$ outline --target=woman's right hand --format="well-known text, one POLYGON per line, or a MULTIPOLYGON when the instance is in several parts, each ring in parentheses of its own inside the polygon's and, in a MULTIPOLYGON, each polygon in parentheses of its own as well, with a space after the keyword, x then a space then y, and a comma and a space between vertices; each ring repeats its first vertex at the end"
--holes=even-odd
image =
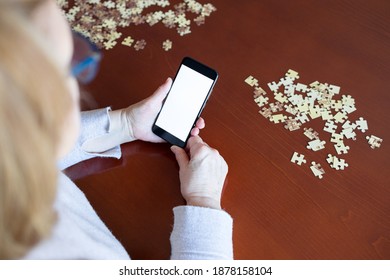
POLYGON ((172 146, 171 149, 175 155, 180 168, 180 172, 181 192, 188 205, 205 207, 217 209, 221 209, 221 196, 224 183, 228 170, 228 166, 223 158, 218 151, 210 147, 198 136, 193 136, 188 139, 187 147, 188 153, 183 149, 176 146, 172 146))

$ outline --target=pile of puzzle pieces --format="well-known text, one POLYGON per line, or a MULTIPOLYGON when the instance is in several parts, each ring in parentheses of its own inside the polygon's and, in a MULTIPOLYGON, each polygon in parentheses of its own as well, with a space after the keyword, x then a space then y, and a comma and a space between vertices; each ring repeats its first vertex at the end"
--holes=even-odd
MULTIPOLYGON (((175 29, 182 36, 191 33, 191 24, 192 22, 199 26, 205 23, 206 18, 210 16, 216 9, 212 4, 201 4, 194 0, 185 0, 175 4, 170 10, 171 3, 167 0, 75 0, 73 5, 66 0, 57 0, 57 2, 64 12, 65 16, 71 25, 72 29, 91 39, 96 45, 107 50, 116 47, 118 40, 122 38, 122 33, 117 30, 120 28, 125 28, 134 25, 147 24, 151 26, 161 22, 166 27, 170 29, 175 29)), ((136 51, 144 49, 147 42, 143 39, 134 40, 131 36, 122 39, 121 43, 129 47, 133 46, 136 51)), ((162 43, 162 47, 166 52, 172 48, 172 41, 167 40, 162 43)))
MULTIPOLYGON (((308 85, 296 82, 299 78, 299 73, 291 69, 277 82, 272 82, 268 83, 269 89, 273 92, 273 96, 269 95, 265 90, 260 87, 257 79, 252 76, 246 77, 245 82, 253 88, 254 96, 254 100, 261 109, 259 112, 265 118, 274 123, 283 123, 286 130, 293 131, 298 130, 312 120, 317 119, 321 119, 324 123, 323 130, 330 135, 330 142, 333 146, 335 151, 338 155, 349 153, 350 147, 344 142, 347 140, 357 140, 357 130, 364 134, 368 129, 368 123, 365 119, 361 117, 353 122, 348 119, 350 114, 356 111, 355 101, 353 97, 349 95, 341 95, 339 86, 322 83, 316 81, 308 85)), ((320 134, 309 127, 305 127, 303 133, 309 139, 306 148, 315 152, 324 149, 327 142, 319 137, 320 134)), ((329 153, 327 160, 330 167, 336 170, 344 170, 348 165, 345 160, 337 157, 329 153)), ((372 149, 379 148, 383 140, 376 135, 366 136, 368 143, 372 149)), ((321 179, 325 172, 321 165, 313 161, 310 167, 314 175, 321 179)), ((306 163, 305 155, 294 152, 290 161, 299 165, 306 163)))

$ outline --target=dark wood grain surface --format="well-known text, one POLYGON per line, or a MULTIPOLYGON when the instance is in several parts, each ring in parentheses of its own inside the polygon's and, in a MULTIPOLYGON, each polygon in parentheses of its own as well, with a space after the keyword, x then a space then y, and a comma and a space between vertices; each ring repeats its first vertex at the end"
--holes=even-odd
MULTIPOLYGON (((169 76, 173 77, 182 58, 190 56, 207 64, 218 70, 220 77, 203 114, 207 124, 201 135, 204 140, 219 150, 229 165, 229 171, 223 195, 223 207, 234 218, 234 253, 236 259, 390 259, 390 225, 389 134, 390 54, 390 1, 365 1, 361 0, 305 1, 210 0, 217 8, 202 27, 193 26, 191 34, 181 37, 175 31, 158 24, 154 26, 142 25, 121 30, 125 34, 146 39, 147 47, 139 52, 122 45, 105 52, 99 76, 87 89, 96 101, 95 107, 111 106, 115 109, 122 108, 146 98, 169 76), (316 81, 339 85, 342 93, 355 97, 357 110, 349 116, 352 121, 362 116, 368 121, 369 129, 366 134, 358 133, 357 141, 347 141, 351 149, 344 157, 350 166, 342 171, 332 170, 326 162, 326 154, 332 151, 330 146, 321 151, 313 152, 306 149, 307 139, 301 130, 290 132, 280 124, 273 124, 260 115, 251 88, 243 82, 248 75, 258 77, 261 86, 266 89, 267 82, 279 80, 290 68, 300 73, 299 82, 307 84, 316 81), (308 164, 300 166, 291 163, 290 159, 294 151, 305 154, 309 160, 321 163, 326 172, 322 181, 313 175, 308 164), (373 150, 368 145, 364 135, 375 134, 384 140, 381 147, 373 150), (173 49, 167 53, 160 47, 165 38, 173 40, 173 49)), ((133 259, 167 259, 170 255, 169 238, 173 221, 172 207, 184 203, 179 190, 178 166, 167 144, 151 144, 137 141, 122 145, 123 156, 120 160, 108 159, 93 159, 69 168, 67 172, 85 193, 100 216, 121 242, 133 259)), ((305 127, 312 127, 323 135, 321 122, 313 121, 305 127)))

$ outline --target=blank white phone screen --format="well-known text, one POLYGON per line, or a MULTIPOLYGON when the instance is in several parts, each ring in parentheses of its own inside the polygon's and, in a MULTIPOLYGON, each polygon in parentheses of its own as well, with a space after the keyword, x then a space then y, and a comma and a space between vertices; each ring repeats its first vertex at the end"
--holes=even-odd
POLYGON ((186 141, 188 134, 191 129, 198 114, 213 83, 213 80, 182 64, 181 66, 159 116, 155 124, 184 142, 186 141))

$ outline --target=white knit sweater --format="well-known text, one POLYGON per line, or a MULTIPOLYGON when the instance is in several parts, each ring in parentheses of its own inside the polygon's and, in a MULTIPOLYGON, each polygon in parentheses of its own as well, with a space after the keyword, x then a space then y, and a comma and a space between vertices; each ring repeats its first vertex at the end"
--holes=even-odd
MULTIPOLYGON (((59 174, 57 195, 54 207, 59 215, 50 238, 41 242, 30 251, 24 258, 28 259, 130 259, 129 255, 120 243, 113 235, 96 213, 85 196, 75 184, 61 172, 59 174)), ((174 226, 171 235, 171 259, 233 259, 232 232, 232 219, 229 214, 224 211, 192 206, 181 206, 173 208, 174 218, 174 226)), ((103 153, 86 153, 81 146, 87 141, 101 136, 110 132, 109 108, 82 113, 82 132, 77 143, 72 152, 58 164, 61 170, 79 162, 94 157, 112 157, 119 158, 121 154, 119 145, 103 153)))

